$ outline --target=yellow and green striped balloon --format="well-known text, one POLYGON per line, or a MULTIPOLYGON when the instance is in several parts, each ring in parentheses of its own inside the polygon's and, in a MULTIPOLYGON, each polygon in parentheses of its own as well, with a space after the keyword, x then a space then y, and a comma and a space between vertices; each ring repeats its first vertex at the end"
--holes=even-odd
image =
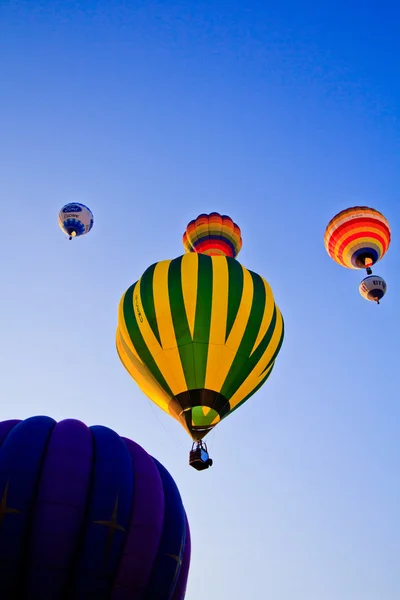
POLYGON ((244 267, 233 258, 190 253, 175 259, 158 262, 147 269, 139 280, 126 291, 120 302, 116 341, 118 354, 123 364, 145 394, 161 408, 180 422, 190 434, 193 440, 200 440, 221 420, 235 410, 263 385, 270 375, 283 340, 284 328, 282 316, 275 302, 270 286, 262 277, 244 267))

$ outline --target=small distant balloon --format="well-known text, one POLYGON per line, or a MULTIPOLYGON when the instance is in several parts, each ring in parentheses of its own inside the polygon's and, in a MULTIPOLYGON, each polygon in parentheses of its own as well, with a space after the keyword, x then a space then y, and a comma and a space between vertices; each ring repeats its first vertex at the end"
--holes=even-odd
POLYGON ((209 214, 201 214, 195 219, 188 224, 183 236, 182 240, 186 253, 193 252, 210 256, 226 256, 234 259, 240 251, 242 246, 241 230, 237 224, 227 215, 221 215, 215 211, 209 214))
POLYGON ((325 247, 331 258, 341 266, 351 269, 369 269, 384 256, 390 246, 391 236, 390 227, 388 221, 380 212, 375 209, 363 206, 356 206, 342 211, 332 218, 326 229, 324 239, 325 247))
POLYGON ((383 258, 389 248, 391 240, 391 232, 389 223, 385 216, 374 208, 363 206, 356 206, 341 211, 331 219, 326 228, 324 238, 325 247, 330 257, 338 264, 349 269, 366 269, 368 276, 359 284, 359 290, 362 297, 378 304, 386 292, 386 283, 381 277, 372 275, 372 267, 383 258))
POLYGON ((78 237, 87 234, 92 229, 94 220, 93 214, 89 208, 85 205, 80 203, 68 203, 59 212, 58 222, 61 229, 68 236, 70 241, 74 237, 78 237))
POLYGON ((363 279, 360 284, 359 289, 360 295, 367 300, 375 302, 378 304, 385 294, 387 289, 387 285, 383 278, 379 276, 374 275, 370 275, 363 279))

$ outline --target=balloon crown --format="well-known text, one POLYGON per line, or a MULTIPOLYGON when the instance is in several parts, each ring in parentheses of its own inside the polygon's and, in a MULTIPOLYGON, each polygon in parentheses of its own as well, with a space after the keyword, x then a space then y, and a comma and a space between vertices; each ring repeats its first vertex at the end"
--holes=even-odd
POLYGON ((216 212, 208 214, 201 214, 195 219, 189 222, 182 238, 183 243, 186 253, 194 252, 211 256, 221 255, 233 258, 235 258, 240 251, 242 246, 241 232, 239 227, 229 216, 220 214, 216 212))

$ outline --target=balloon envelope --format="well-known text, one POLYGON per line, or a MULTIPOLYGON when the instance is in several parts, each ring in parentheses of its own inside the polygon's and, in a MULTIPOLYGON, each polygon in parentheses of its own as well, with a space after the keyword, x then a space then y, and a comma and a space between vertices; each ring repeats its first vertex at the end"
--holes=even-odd
POLYGON ((79 203, 69 203, 63 207, 60 211, 58 219, 59 225, 63 232, 69 236, 70 238, 84 235, 92 229, 94 220, 91 210, 83 204, 79 203))
POLYGON ((235 258, 240 251, 242 244, 241 231, 237 224, 233 222, 229 216, 213 212, 208 215, 204 214, 199 215, 196 219, 191 221, 188 225, 182 239, 184 247, 186 252, 194 252, 204 254, 211 256, 221 255, 235 258))
POLYGON ((87 427, 77 420, 65 420, 58 423, 48 417, 33 417, 24 421, 4 421, 0 426, 0 599, 9 598, 51 600, 77 599, 109 600, 178 600, 184 598, 190 558, 190 535, 185 513, 177 487, 166 469, 134 442, 120 437, 112 430, 101 426, 87 427))
POLYGON ((195 441, 201 439, 219 422, 237 408, 265 383, 271 373, 283 340, 283 320, 269 284, 260 276, 246 269, 236 260, 223 256, 206 256, 195 252, 174 259, 160 262, 149 267, 138 281, 127 290, 120 301, 116 342, 118 354, 125 367, 146 395, 161 408, 180 422, 195 441))
POLYGON ((370 275, 362 280, 359 287, 359 291, 362 296, 369 301, 373 301, 378 302, 382 299, 385 294, 387 289, 387 285, 383 278, 379 276, 374 275, 370 275))
POLYGON ((352 269, 361 269, 370 267, 383 257, 390 245, 391 235, 388 221, 381 213, 374 209, 362 206, 357 206, 342 211, 335 216, 329 223, 326 229, 324 239, 325 248, 333 260, 342 266, 352 269))

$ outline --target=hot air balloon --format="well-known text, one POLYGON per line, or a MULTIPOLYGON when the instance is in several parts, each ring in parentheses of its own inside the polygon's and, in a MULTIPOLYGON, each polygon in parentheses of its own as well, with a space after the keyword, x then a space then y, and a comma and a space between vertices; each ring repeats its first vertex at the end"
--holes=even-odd
POLYGON ((57 423, 49 417, 39 416, 20 421, 16 420, 0 422, 0 599, 18 598, 22 600, 82 600, 180 600, 184 599, 190 559, 190 533, 180 495, 172 478, 163 466, 132 441, 121 437, 109 428, 100 426, 87 427, 81 422, 70 419, 57 423))
POLYGON ((188 224, 182 240, 186 252, 195 252, 211 256, 215 256, 220 255, 235 258, 240 251, 242 244, 241 231, 237 224, 228 216, 213 212, 208 215, 202 214, 188 224))
MULTIPOLYGON (((325 248, 332 259, 340 265, 350 269, 366 269, 368 275, 372 274, 372 266, 382 258, 388 250, 391 239, 390 227, 386 218, 377 210, 363 206, 357 206, 342 211, 332 218, 326 229, 324 239, 325 248)), ((360 293, 367 299, 374 299, 379 305, 379 299, 386 293, 382 286, 380 298, 376 299, 361 291, 364 290, 363 283, 367 281, 368 277, 360 284, 360 293)), ((366 285, 370 286, 370 281, 366 285)))
POLYGON ((366 300, 373 301, 379 304, 381 299, 386 294, 387 285, 383 278, 373 275, 369 275, 361 281, 359 288, 360 293, 366 300))
MULTIPOLYGON (((130 286, 120 300, 116 341, 117 351, 124 366, 145 394, 164 411, 181 423, 194 441, 189 463, 200 471, 212 465, 206 445, 202 440, 217 424, 244 403, 265 383, 272 371, 283 340, 284 328, 282 316, 269 285, 262 277, 242 266, 237 260, 225 255, 204 255, 197 245, 197 251, 191 251, 173 260, 164 260, 149 267, 137 282, 130 286)), ((204 240, 204 248, 209 252, 212 241, 204 240)))
POLYGON ((60 227, 65 234, 68 235, 70 240, 74 237, 78 237, 87 234, 92 228, 94 219, 91 210, 83 204, 79 203, 68 203, 59 212, 58 222, 60 227))

